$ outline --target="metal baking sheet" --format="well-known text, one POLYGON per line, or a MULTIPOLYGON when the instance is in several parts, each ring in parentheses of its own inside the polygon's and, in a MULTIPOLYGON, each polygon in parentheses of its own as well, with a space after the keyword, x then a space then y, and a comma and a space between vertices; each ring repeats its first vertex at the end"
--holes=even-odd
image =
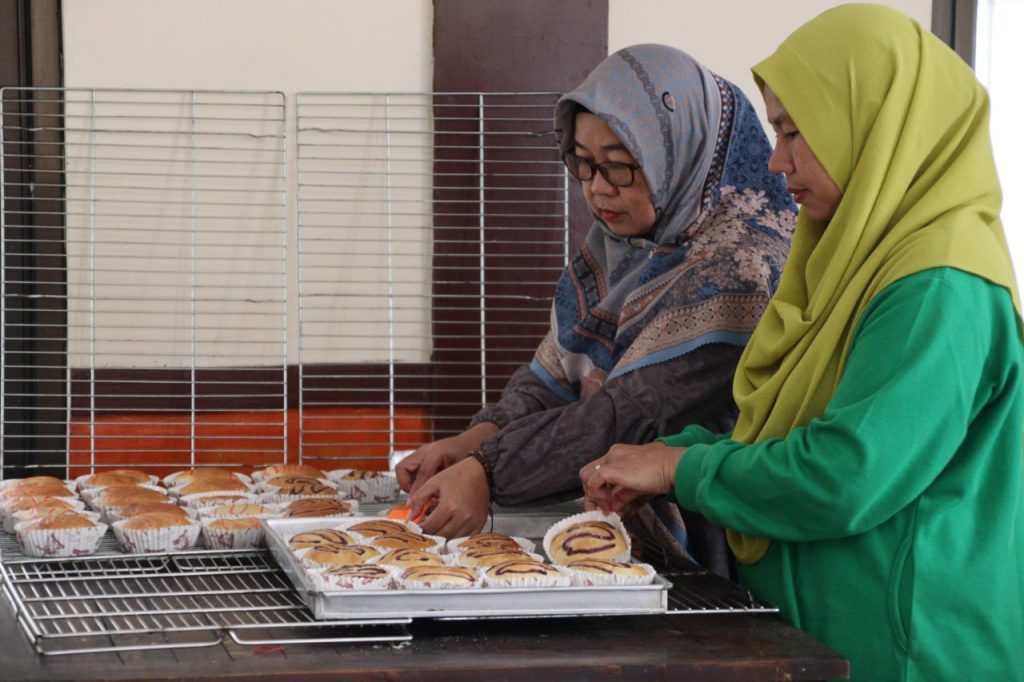
MULTIPOLYGON (((667 612, 667 593, 672 584, 659 575, 651 585, 626 586, 517 588, 481 588, 461 590, 395 590, 363 591, 353 590, 323 591, 316 588, 284 539, 294 533, 336 525, 338 518, 268 519, 262 521, 266 529, 267 543, 272 554, 316 619, 324 620, 404 617, 423 618, 492 618, 658 614, 667 612)), ((494 517, 494 531, 536 539, 539 532, 561 519, 532 513, 494 517)))

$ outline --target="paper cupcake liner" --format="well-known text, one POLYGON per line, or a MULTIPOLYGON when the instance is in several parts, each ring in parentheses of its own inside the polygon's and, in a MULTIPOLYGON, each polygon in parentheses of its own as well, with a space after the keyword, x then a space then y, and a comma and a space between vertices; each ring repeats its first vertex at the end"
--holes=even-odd
POLYGON ((233 529, 213 528, 209 527, 209 523, 219 519, 205 518, 202 523, 200 532, 208 549, 246 549, 264 546, 264 529, 262 525, 255 528, 233 529))
POLYGON ((338 498, 340 497, 335 491, 330 492, 332 493, 320 495, 288 495, 273 493, 263 493, 258 495, 259 501, 264 504, 280 504, 285 505, 291 502, 303 499, 318 498, 338 498))
MULTIPOLYGON (((463 545, 471 536, 458 537, 447 541, 447 551, 451 553, 458 553, 465 551, 463 545)), ((525 551, 529 553, 533 553, 537 550, 535 543, 526 538, 514 536, 508 536, 514 541, 525 551)))
MULTIPOLYGON (((287 508, 289 503, 279 503, 281 514, 283 518, 351 518, 360 516, 359 507, 359 503, 353 500, 346 499, 341 497, 336 498, 351 506, 347 512, 339 512, 319 515, 316 517, 289 516, 287 508)), ((327 499, 336 499, 332 497, 327 499)), ((298 498, 301 499, 309 499, 307 498, 298 498)))
MULTIPOLYGON (((388 571, 387 577, 375 580, 341 576, 328 575, 318 570, 309 570, 308 574, 316 590, 328 592, 339 590, 387 590, 393 588, 397 571, 387 566, 378 566, 388 571)), ((376 564, 356 564, 356 566, 368 566, 376 564)))
POLYGON ((606 522, 617 528, 623 536, 625 543, 625 550, 619 554, 612 556, 599 556, 594 555, 575 557, 579 558, 602 558, 626 562, 630 561, 631 555, 631 541, 630 537, 617 513, 612 513, 607 515, 600 511, 592 511, 578 514, 565 518, 551 526, 544 535, 542 546, 546 555, 550 558, 553 564, 564 565, 554 559, 550 548, 554 537, 563 530, 576 523, 593 520, 606 522))
MULTIPOLYGON (((9 533, 15 533, 15 523, 14 512, 12 509, 13 504, 6 504, 0 505, 0 515, 2 515, 3 525, 3 530, 9 533)), ((75 498, 56 498, 68 503, 75 511, 85 511, 85 503, 79 499, 75 498)), ((22 498, 12 498, 9 502, 14 500, 22 498)))
POLYGON ((178 497, 177 500, 182 506, 199 509, 209 506, 218 506, 232 503, 221 500, 217 500, 211 499, 225 495, 240 495, 238 502, 246 502, 261 503, 260 495, 250 492, 229 491, 223 492, 215 492, 196 493, 189 495, 178 497))
MULTIPOLYGON (((329 496, 338 496, 337 487, 333 481, 325 478, 317 478, 315 481, 329 488, 329 492, 306 495, 304 494, 296 495, 296 497, 303 497, 310 496, 314 497, 329 496)), ((267 481, 259 481, 254 484, 257 492, 263 494, 283 494, 279 492, 280 486, 271 484, 267 481)))
MULTIPOLYGON (((181 488, 188 484, 183 482, 180 485, 175 482, 188 471, 178 471, 170 474, 162 479, 162 483, 168 488, 181 488)), ((252 479, 248 476, 239 472, 231 472, 233 476, 244 483, 249 484, 253 483, 252 479)))
POLYGON ((401 492, 395 473, 389 471, 381 472, 373 478, 361 480, 343 480, 343 476, 353 471, 353 469, 337 469, 327 473, 327 475, 341 493, 347 497, 365 503, 363 504, 393 502, 399 499, 401 492))
POLYGON ((24 554, 33 557, 68 557, 89 555, 95 553, 102 538, 109 526, 101 523, 91 528, 24 530, 17 531, 17 540, 24 554))
POLYGON ((193 521, 186 526, 176 526, 164 528, 148 529, 124 529, 125 521, 119 521, 112 524, 114 534, 124 551, 131 554, 158 552, 166 552, 185 551, 191 549, 197 541, 201 528, 200 523, 193 521))
POLYGON ((651 565, 643 563, 635 563, 644 568, 646 572, 644 576, 610 575, 577 570, 569 566, 561 566, 562 570, 572 577, 572 584, 579 586, 626 586, 651 584, 656 574, 655 570, 651 565))
MULTIPOLYGON (((476 569, 483 572, 493 564, 481 565, 466 563, 467 559, 464 557, 464 553, 456 553, 456 554, 449 555, 453 557, 453 565, 456 565, 476 569)), ((526 553, 529 558, 539 563, 545 563, 544 559, 541 555, 534 553, 526 553)))
MULTIPOLYGON (((95 474, 85 474, 74 479, 75 486, 79 491, 84 493, 85 491, 105 487, 109 487, 109 485, 104 485, 98 486, 86 483, 86 480, 95 474)), ((157 476, 151 474, 147 475, 149 479, 149 484, 141 484, 155 486, 159 484, 160 480, 157 476)), ((118 486, 123 484, 114 484, 118 486)))
MULTIPOLYGON (((27 510, 13 513, 13 529, 15 533, 24 528, 31 522, 46 515, 35 510, 27 510)), ((85 517, 94 523, 101 523, 101 515, 96 512, 80 510, 76 510, 75 513, 85 517)))
POLYGON ((483 579, 480 571, 475 571, 476 577, 474 583, 470 585, 455 585, 451 584, 431 585, 416 581, 404 578, 404 572, 397 575, 395 580, 396 588, 406 590, 442 590, 465 589, 477 589, 483 587, 483 579))
MULTIPOLYGON (((444 537, 417 533, 418 536, 425 538, 433 542, 433 546, 425 547, 421 548, 417 547, 410 547, 407 549, 417 549, 434 554, 441 555, 445 548, 446 539, 444 537)), ((404 549, 404 547, 385 547, 379 543, 381 536, 372 537, 363 535, 353 530, 353 534, 363 538, 363 542, 372 546, 379 550, 386 552, 396 549, 404 549)))
POLYGON ((489 569, 481 569, 484 587, 497 588, 532 588, 555 587, 564 587, 572 585, 572 578, 563 567, 554 566, 561 573, 557 576, 505 577, 493 577, 487 573, 489 569))
POLYGON ((206 519, 213 520, 217 519, 238 518, 256 518, 260 519, 273 518, 278 518, 282 515, 280 505, 274 505, 262 504, 261 506, 266 507, 268 511, 257 513, 214 513, 223 505, 192 508, 187 510, 191 517, 202 521, 206 519))

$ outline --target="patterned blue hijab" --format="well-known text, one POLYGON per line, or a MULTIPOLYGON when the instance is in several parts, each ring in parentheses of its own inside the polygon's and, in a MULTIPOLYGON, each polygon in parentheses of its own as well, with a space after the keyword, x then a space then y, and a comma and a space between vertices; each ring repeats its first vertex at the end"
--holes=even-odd
POLYGON ((573 257, 557 285, 550 329, 530 365, 551 389, 570 402, 590 393, 610 378, 678 357, 708 343, 745 344, 774 290, 788 250, 797 211, 782 176, 766 170, 771 148, 752 106, 739 89, 710 72, 682 51, 659 45, 639 45, 620 50, 603 61, 578 88, 559 99, 555 123, 563 152, 574 149, 574 119, 582 107, 601 118, 632 154, 645 176, 657 217, 648 239, 615 236, 601 220, 595 220, 581 249, 573 257))

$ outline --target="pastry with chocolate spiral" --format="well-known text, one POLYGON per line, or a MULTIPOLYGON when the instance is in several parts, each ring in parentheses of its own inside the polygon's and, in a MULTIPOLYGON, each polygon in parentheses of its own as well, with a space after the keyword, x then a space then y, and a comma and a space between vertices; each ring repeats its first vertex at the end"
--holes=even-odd
POLYGON ((614 559, 628 552, 628 544, 622 532, 609 522, 597 520, 585 520, 570 525, 552 538, 548 552, 553 562, 560 564, 565 564, 576 559, 587 558, 614 559))

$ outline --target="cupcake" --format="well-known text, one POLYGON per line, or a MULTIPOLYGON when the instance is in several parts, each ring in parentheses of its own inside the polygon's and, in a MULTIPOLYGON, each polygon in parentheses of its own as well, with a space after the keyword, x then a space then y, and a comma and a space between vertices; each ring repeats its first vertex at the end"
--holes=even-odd
POLYGON ((400 569, 405 569, 414 566, 442 566, 446 565, 443 559, 435 553, 412 549, 395 549, 388 552, 378 559, 376 564, 388 566, 400 569))
POLYGON ((401 491, 394 473, 387 471, 364 470, 356 469, 339 469, 327 473, 328 477, 335 483, 339 491, 347 497, 365 503, 376 503, 391 502, 397 499, 401 491))
POLYGON ((380 535, 369 540, 370 544, 378 548, 386 550, 401 549, 412 549, 438 552, 443 546, 444 542, 443 538, 410 533, 396 534, 380 535))
POLYGON ((273 465, 257 471, 253 472, 253 479, 257 481, 262 481, 279 476, 298 476, 316 479, 325 478, 324 472, 318 468, 307 465, 293 465, 273 465))
POLYGON ((235 477, 220 479, 221 478, 199 479, 175 489, 179 495, 183 497, 203 493, 247 492, 251 488, 243 481, 235 477))
POLYGON ((95 489, 85 494, 91 505, 96 508, 121 507, 133 504, 150 503, 165 504, 173 502, 162 490, 150 486, 132 485, 114 485, 106 487, 95 489))
POLYGON ((407 569, 400 575, 399 584, 406 589, 453 589, 478 587, 481 583, 481 579, 477 571, 471 568, 455 566, 415 566, 407 569))
POLYGON ((351 535, 341 530, 335 529, 319 529, 300 532, 294 535, 288 540, 288 544, 293 550, 297 550, 325 545, 337 545, 341 546, 359 544, 357 540, 351 535))
POLYGON ((255 517, 226 517, 222 518, 206 518, 202 523, 201 533, 208 549, 244 549, 256 547, 262 544, 264 534, 260 519, 255 517))
POLYGON ((73 498, 77 495, 64 483, 60 481, 40 480, 42 481, 22 482, 5 487, 0 493, 0 500, 6 500, 24 497, 50 497, 73 498))
POLYGON ((531 552, 535 549, 535 544, 524 538, 515 538, 500 533, 487 532, 465 537, 452 539, 448 543, 449 551, 459 552, 471 549, 481 549, 486 548, 497 549, 520 550, 531 552))
POLYGON ((484 570, 483 578, 485 586, 502 588, 513 587, 529 588, 534 587, 567 586, 572 582, 570 576, 555 566, 530 560, 509 560, 492 565, 484 570))
POLYGON ((16 488, 20 486, 29 486, 43 484, 51 484, 55 483, 67 487, 67 483, 61 479, 52 476, 44 475, 40 475, 19 479, 8 479, 0 481, 0 492, 11 488, 16 488))
POLYGON ((165 512, 150 512, 112 523, 115 535, 124 551, 130 553, 183 551, 191 549, 195 544, 200 531, 200 524, 195 521, 182 519, 176 514, 165 512))
POLYGON ((574 560, 565 565, 565 569, 573 578, 575 583, 579 585, 632 585, 649 584, 654 580, 655 570, 650 565, 641 563, 631 563, 601 559, 586 558, 574 560))
POLYGON ((141 485, 154 483, 157 478, 138 470, 130 469, 114 469, 80 477, 77 480, 80 489, 102 487, 117 485, 141 485))
POLYGON ((381 552, 369 545, 321 545, 303 550, 300 558, 308 567, 317 568, 333 565, 354 564, 367 563, 381 556, 381 552))
POLYGON ((207 507, 243 502, 258 502, 260 498, 256 495, 248 492, 215 492, 199 493, 179 496, 178 501, 183 505, 190 508, 201 509, 207 507))
POLYGON ((384 535, 402 535, 411 532, 411 527, 404 524, 393 521, 381 519, 370 519, 372 520, 362 521, 348 526, 347 530, 358 533, 369 538, 378 537, 384 535))
POLYGON ((278 515, 279 511, 277 507, 249 502, 239 502, 223 505, 203 508, 200 513, 205 516, 220 518, 238 517, 269 518, 278 515))
POLYGON ((302 476, 282 475, 265 480, 260 484, 260 488, 267 493, 274 495, 302 497, 332 497, 337 496, 337 490, 326 480, 302 476))
POLYGON ((570 517, 557 523, 548 530, 544 538, 544 549, 554 563, 563 565, 575 559, 588 558, 607 559, 617 561, 628 561, 631 549, 627 534, 617 514, 605 515, 600 512, 588 512, 570 517))
POLYGON ((143 514, 155 512, 160 512, 174 514, 185 520, 189 518, 187 511, 183 508, 176 505, 168 497, 167 502, 134 503, 121 506, 116 506, 106 507, 105 511, 107 518, 113 521, 129 518, 143 514))
POLYGON ((170 487, 181 487, 202 480, 229 480, 236 479, 245 482, 249 478, 242 475, 231 471, 227 469, 212 467, 197 468, 175 472, 169 475, 163 479, 164 484, 170 487))
POLYGON ((84 503, 77 499, 56 497, 15 497, 7 500, 0 504, 0 512, 3 516, 3 527, 6 532, 14 533, 15 513, 30 510, 56 510, 81 511, 85 507, 84 503))
POLYGON ((95 553, 101 539, 107 530, 107 526, 84 514, 66 510, 58 510, 43 516, 15 524, 15 530, 19 546, 26 555, 34 557, 62 557, 81 556, 95 553))
POLYGON ((393 577, 393 571, 384 566, 365 564, 352 564, 350 565, 334 565, 312 573, 315 582, 321 590, 347 589, 387 589, 391 585, 393 577))
POLYGON ((347 516, 355 514, 359 508, 357 503, 338 498, 322 497, 313 497, 295 500, 287 504, 283 510, 283 517, 288 518, 347 516))

